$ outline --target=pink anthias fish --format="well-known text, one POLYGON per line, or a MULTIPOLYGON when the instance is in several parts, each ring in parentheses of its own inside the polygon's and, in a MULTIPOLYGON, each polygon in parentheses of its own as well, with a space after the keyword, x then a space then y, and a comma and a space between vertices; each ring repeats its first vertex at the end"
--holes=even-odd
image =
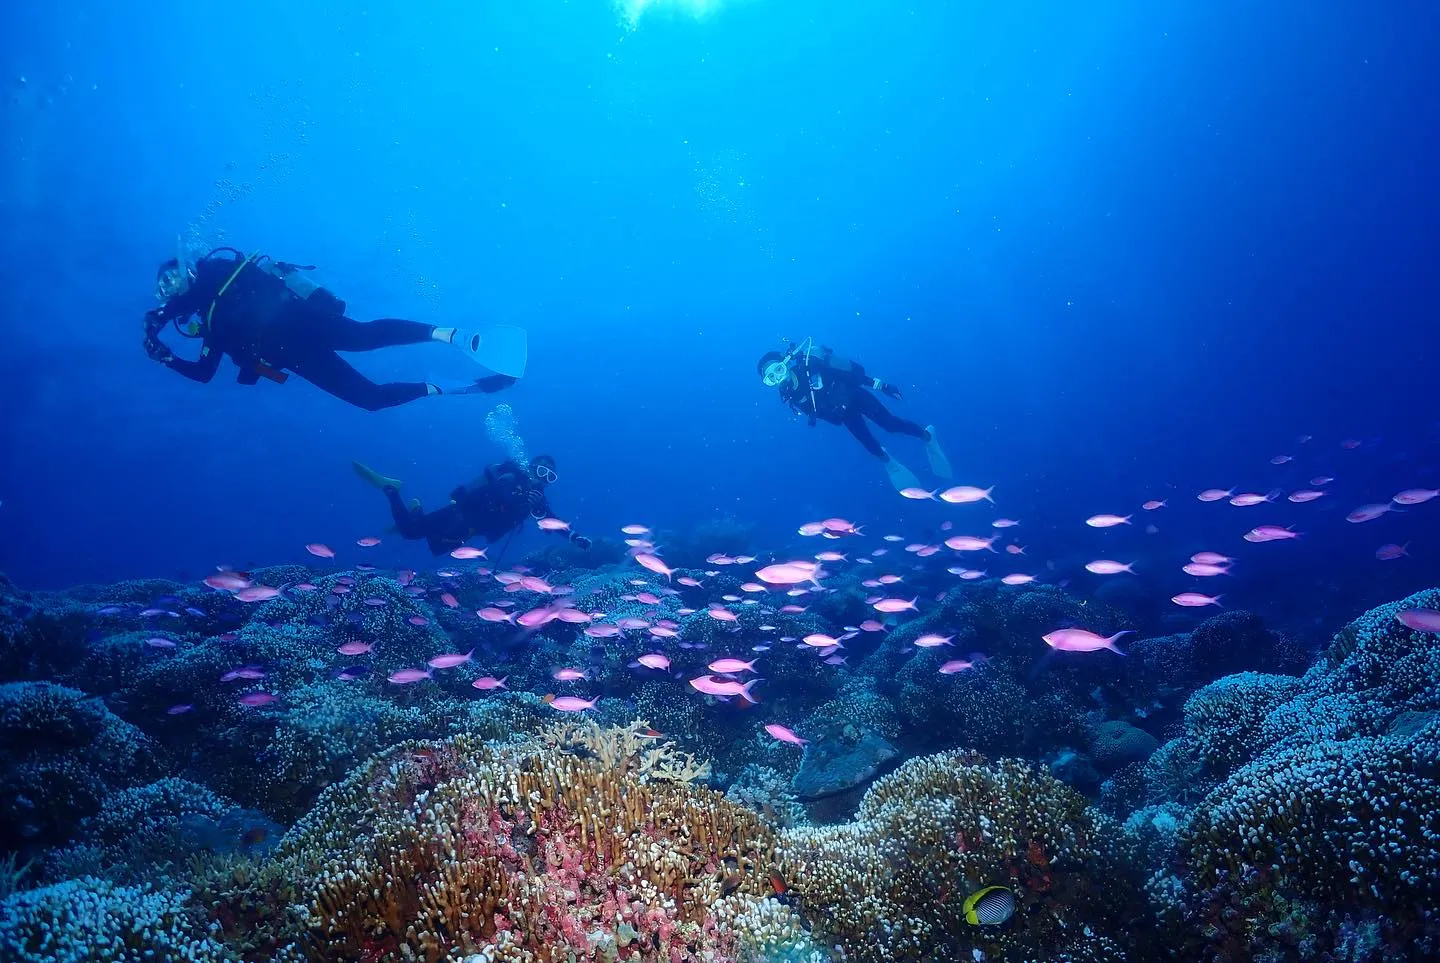
POLYGON ((760 593, 769 592, 769 588, 762 584, 754 582, 744 582, 740 587, 742 591, 749 593, 760 593))
POLYGON ((1088 562, 1085 566, 1086 570, 1093 574, 1106 575, 1125 573, 1133 573, 1133 563, 1126 563, 1105 559, 1088 562))
POLYGON ((874 619, 868 619, 861 622, 859 627, 862 631, 869 632, 877 632, 885 630, 885 626, 880 622, 874 619))
POLYGON ((880 612, 890 614, 906 611, 918 611, 917 603, 918 596, 908 601, 896 598, 884 598, 873 603, 872 607, 880 612))
POLYGON ((357 656, 371 652, 373 648, 373 643, 369 643, 358 641, 350 641, 339 646, 336 651, 347 656, 357 656))
POLYGON ((756 578, 763 582, 773 585, 795 585, 805 582, 817 583, 822 574, 818 563, 804 560, 767 565, 756 572, 756 578))
POLYGON ((1440 610, 1425 608, 1402 610, 1396 614, 1397 621, 1414 630, 1430 633, 1440 633, 1440 610))
POLYGON ((655 670, 668 670, 671 664, 669 657, 660 653, 647 653, 639 656, 636 661, 640 665, 655 670))
POLYGON ((169 707, 166 711, 167 715, 172 715, 172 716, 184 714, 193 710, 193 704, 177 704, 169 707))
POLYGON ((1281 455, 1276 455, 1270 459, 1270 464, 1278 466, 1286 464, 1293 460, 1292 456, 1283 454, 1281 455))
POLYGON ((651 534, 651 528, 640 524, 627 524, 619 530, 624 534, 634 536, 647 536, 651 534))
POLYGON ((820 535, 825 531, 824 522, 809 522, 801 525, 797 530, 797 534, 807 537, 811 537, 820 535))
POLYGON ((1228 500, 1230 505, 1240 507, 1248 507, 1268 503, 1274 500, 1275 495, 1263 495, 1256 493, 1243 493, 1235 495, 1228 500))
POLYGON ((1300 504, 1307 503, 1325 496, 1326 492, 1315 490, 1303 489, 1292 492, 1287 496, 1287 500, 1293 503, 1300 504))
POLYGON ((903 576, 888 573, 878 577, 875 581, 881 585, 889 585, 898 583, 903 581, 903 576))
POLYGON ((173 649, 177 647, 176 641, 161 637, 153 637, 146 640, 146 645, 153 648, 169 649, 173 649))
POLYGON ((758 703, 757 699, 751 694, 751 689, 754 685, 762 680, 758 678, 753 679, 743 684, 734 680, 719 679, 713 676, 707 675, 689 680, 689 685, 701 693, 713 696, 730 697, 739 696, 752 703, 758 703))
POLYGON ((955 551, 973 551, 984 550, 995 552, 994 543, 999 536, 992 536, 987 539, 974 536, 957 535, 946 539, 943 545, 955 551))
POLYGON ((1212 488, 1203 491, 1197 495, 1197 499, 1203 502, 1214 502, 1230 498, 1234 493, 1234 488, 1223 490, 1216 488, 1212 488))
POLYGON ((634 556, 637 563, 648 570, 664 576, 668 579, 672 578, 674 572, 658 556, 651 553, 639 553, 634 556))
POLYGON ((1030 574, 1020 573, 1012 573, 1004 576, 999 580, 1004 584, 1010 586, 1015 586, 1031 584, 1036 580, 1036 576, 1030 574))
POLYGON ((274 587, 262 585, 253 585, 234 592, 234 598, 239 601, 250 603, 272 600, 280 595, 280 590, 274 587))
POLYGON ((441 592, 440 599, 442 604, 449 608, 458 608, 459 604, 458 600, 451 592, 441 592))
POLYGON ((1112 514, 1099 514, 1089 517, 1084 521, 1087 526, 1095 528, 1108 528, 1131 523, 1132 515, 1121 516, 1112 514))
POLYGON ((1172 603, 1184 607, 1202 607, 1210 605, 1220 606, 1222 595, 1208 596, 1200 593, 1190 592, 1185 592, 1172 597, 1172 603))
POLYGON ((1403 545, 1393 544, 1385 544, 1376 549, 1375 553, 1375 557, 1380 560, 1395 560, 1408 555, 1408 542, 1403 545))
POLYGON ((1154 511, 1167 506, 1167 500, 1155 500, 1153 499, 1145 501, 1142 505, 1142 509, 1149 511, 1154 511))
POLYGON ((580 669, 566 667, 555 670, 552 674, 552 678, 558 681, 573 681, 588 680, 588 674, 580 669))
POLYGON ((1001 529, 1016 527, 1021 523, 1017 520, 1006 518, 998 518, 991 522, 992 528, 1001 529))
POLYGON ((1117 654, 1124 655, 1116 646, 1116 642, 1125 634, 1132 634, 1131 630, 1123 630, 1108 638, 1087 630, 1076 628, 1057 629, 1041 637, 1045 642, 1056 650, 1074 652, 1090 652, 1107 649, 1117 654))
POLYGON ((398 670, 387 677, 389 682, 396 684, 409 684, 431 678, 431 671, 411 668, 398 670))
POLYGON ((271 704, 278 701, 278 696, 265 692, 253 692, 241 695, 237 701, 241 704, 252 707, 259 707, 271 704))
POLYGON ((1006 545, 1005 549, 1008 554, 1017 555, 1023 555, 1027 553, 1024 547, 1015 543, 1006 545))
POLYGON ((1199 577, 1210 577, 1230 574, 1230 566, 1207 563, 1189 562, 1182 567, 1182 571, 1192 576, 1199 577))
POLYGON ((486 553, 485 549, 468 546, 461 546, 456 548, 449 553, 452 557, 458 560, 472 560, 486 557, 486 553))
POLYGON ((809 741, 800 737, 790 729, 782 725, 776 724, 767 724, 764 728, 767 733, 777 740, 799 746, 805 746, 809 741))
POLYGON ((974 661, 961 659, 957 659, 947 661, 940 665, 938 669, 939 673, 948 675, 955 674, 971 669, 975 665, 974 661))
POLYGON ((907 487, 899 491, 900 495, 908 499, 917 500, 935 499, 937 494, 936 490, 926 490, 922 488, 914 487, 907 487))
POLYGON ((428 660, 427 665, 434 669, 444 669, 453 668, 471 661, 474 649, 466 653, 446 653, 438 655, 428 660))
POLYGON ((593 638, 612 638, 618 636, 621 632, 620 626, 612 624, 592 624, 583 630, 584 634, 593 638))
POLYGON ((374 547, 379 545, 382 541, 377 537, 367 536, 356 539, 356 544, 360 547, 374 547))
POLYGON ((747 662, 736 658, 727 657, 711 662, 707 667, 710 671, 722 674, 737 674, 741 672, 755 672, 753 660, 747 662))
POLYGON ((472 687, 484 691, 490 691, 507 688, 506 683, 508 676, 497 679, 492 676, 485 676, 472 681, 472 687))
POLYGON ((1245 540, 1254 543, 1260 543, 1279 540, 1294 539, 1300 537, 1300 533, 1294 531, 1289 528, 1271 525, 1257 526, 1243 536, 1245 540))
POLYGON ((491 606, 478 610, 476 614, 481 619, 488 622, 509 622, 513 620, 514 614, 499 608, 491 606))
POLYGON ((833 551, 823 551, 815 555, 816 560, 820 562, 835 562, 846 561, 849 556, 845 553, 841 553, 833 551))
POLYGON ((821 523, 825 532, 846 535, 856 535, 860 534, 861 529, 849 520, 836 517, 826 519, 821 523))
POLYGON ((1391 502, 1382 503, 1370 504, 1360 506, 1346 515, 1346 521, 1352 523, 1362 523, 1376 519, 1383 515, 1396 510, 1391 502))
POLYGON ((939 493, 940 500, 953 504, 966 504, 978 502, 983 500, 993 502, 991 495, 995 486, 983 489, 973 486, 956 486, 939 493))
POLYGON ((310 543, 305 546, 307 552, 317 557, 327 559, 335 559, 335 552, 330 547, 322 543, 310 543))
POLYGON ((915 639, 913 643, 916 647, 925 648, 933 648, 946 645, 953 645, 953 636, 943 636, 933 633, 929 633, 921 636, 915 639))
POLYGON ((801 641, 806 645, 817 648, 832 648, 842 645, 839 640, 827 634, 821 633, 813 633, 804 637, 801 641))
POLYGON ((220 676, 220 682, 228 682, 238 680, 255 681, 266 678, 266 672, 256 667, 250 666, 245 666, 240 668, 228 671, 220 676))
POLYGON ((1310 485, 1318 487, 1322 487, 1329 484, 1335 480, 1330 476, 1318 476, 1309 480, 1310 485))
POLYGON ((1396 504, 1409 506, 1424 503, 1440 495, 1440 490, 1432 489, 1408 489, 1397 493, 1391 500, 1396 504))
POLYGON ((537 526, 543 531, 568 531, 570 527, 569 523, 560 519, 552 517, 546 517, 537 520, 537 526))
POLYGON ((589 700, 571 696, 559 696, 550 701, 551 707, 561 712, 576 712, 594 709, 598 696, 589 700))
POLYGON ((707 609, 707 614, 713 619, 719 621, 733 623, 738 621, 738 616, 726 608, 719 606, 712 606, 707 609))
POLYGON ((1198 564, 1217 565, 1227 565, 1234 562, 1236 559, 1211 551, 1202 551, 1196 553, 1191 556, 1190 561, 1198 564))
POLYGON ((232 572, 220 572, 205 578, 202 583, 211 588, 224 591, 235 592, 251 587, 253 582, 249 579, 232 572))

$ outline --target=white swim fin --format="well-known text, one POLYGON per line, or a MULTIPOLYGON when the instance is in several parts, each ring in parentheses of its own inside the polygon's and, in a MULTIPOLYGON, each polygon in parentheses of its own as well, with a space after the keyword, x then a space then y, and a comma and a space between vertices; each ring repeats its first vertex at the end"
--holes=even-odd
POLYGON ((525 329, 509 325, 496 325, 474 330, 457 328, 451 343, 468 355, 477 363, 494 372, 517 379, 524 376, 528 359, 528 337, 525 329))

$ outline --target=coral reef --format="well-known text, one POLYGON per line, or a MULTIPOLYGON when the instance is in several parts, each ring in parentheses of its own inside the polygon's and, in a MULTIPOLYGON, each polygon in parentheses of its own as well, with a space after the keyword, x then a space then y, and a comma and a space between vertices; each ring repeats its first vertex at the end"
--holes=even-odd
POLYGON ((0 767, 5 789, 0 794, 0 851, 62 843, 72 834, 80 820, 95 813, 108 793, 144 781, 158 773, 157 747, 142 732, 111 713, 100 700, 70 688, 46 682, 0 683, 0 767))
POLYGON ((1086 808, 1084 799, 1058 781, 1015 759, 988 763, 978 755, 957 750, 912 760, 870 787, 853 822, 839 826, 791 830, 782 837, 782 857, 795 898, 824 937, 820 942, 835 943, 852 960, 970 960, 974 949, 991 959, 1052 959, 1069 952, 1083 959, 1106 959, 1101 943, 1124 936, 1133 945, 1143 944, 1143 932, 1130 917, 1140 900, 1138 883, 1125 868, 1119 827, 1086 808), (1019 903, 1011 925, 980 928, 966 923, 960 907, 968 894, 986 885, 1009 886, 1019 903))

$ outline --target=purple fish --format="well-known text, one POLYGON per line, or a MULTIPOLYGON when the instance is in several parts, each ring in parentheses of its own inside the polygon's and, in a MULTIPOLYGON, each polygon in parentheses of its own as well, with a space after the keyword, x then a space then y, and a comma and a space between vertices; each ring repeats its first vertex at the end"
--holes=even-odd
POLYGON ((177 704, 171 706, 166 710, 167 714, 172 716, 179 715, 190 712, 193 708, 193 704, 177 704))
POLYGON ((252 692, 241 696, 238 701, 244 705, 252 707, 259 707, 271 704, 278 700, 278 696, 265 692, 252 692))
POLYGON ((1397 613, 1396 618, 1401 623, 1414 630, 1431 633, 1440 633, 1440 610, 1425 608, 1403 610, 1397 613))

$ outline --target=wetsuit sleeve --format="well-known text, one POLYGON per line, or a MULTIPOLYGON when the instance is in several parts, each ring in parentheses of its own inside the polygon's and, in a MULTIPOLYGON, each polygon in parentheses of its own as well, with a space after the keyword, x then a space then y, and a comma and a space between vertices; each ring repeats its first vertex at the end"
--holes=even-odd
POLYGON ((172 355, 164 361, 166 366, 189 379, 202 383, 207 383, 212 380, 218 369, 223 354, 211 348, 208 343, 203 345, 198 359, 194 361, 185 360, 172 355))

